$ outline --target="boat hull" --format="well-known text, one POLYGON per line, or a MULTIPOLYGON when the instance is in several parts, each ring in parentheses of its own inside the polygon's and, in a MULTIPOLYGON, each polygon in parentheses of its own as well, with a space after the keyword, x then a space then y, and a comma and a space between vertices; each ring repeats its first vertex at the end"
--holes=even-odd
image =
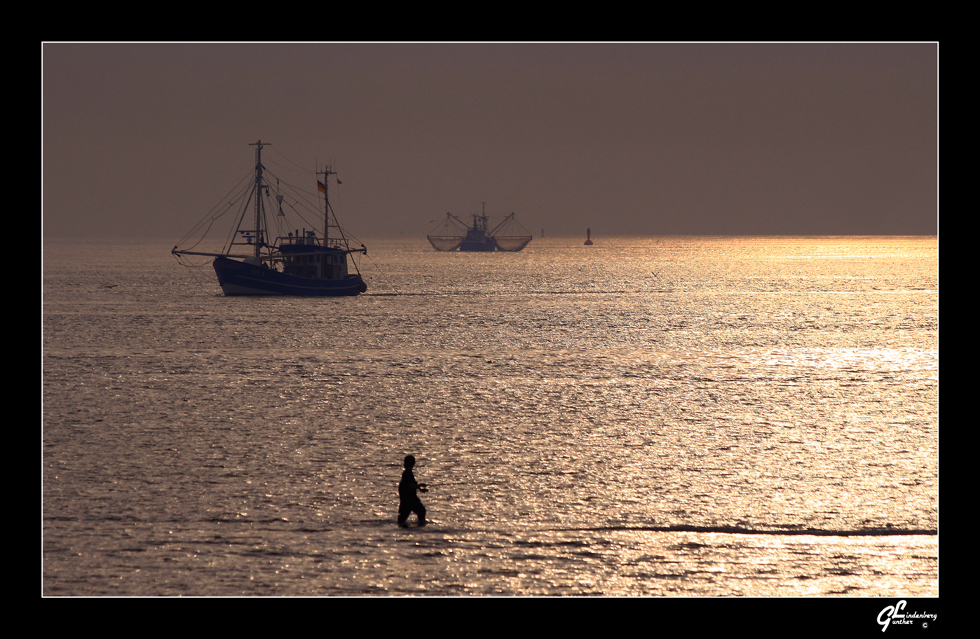
POLYGON ((476 240, 466 239, 461 242, 459 246, 459 250, 465 252, 491 252, 496 250, 496 242, 491 238, 481 239, 476 240))
POLYGON ((257 295, 330 297, 335 296, 354 296, 366 291, 366 286, 359 274, 340 279, 319 279, 300 277, 283 273, 260 265, 251 264, 219 256, 213 263, 214 269, 223 292, 227 296, 253 296, 257 295))

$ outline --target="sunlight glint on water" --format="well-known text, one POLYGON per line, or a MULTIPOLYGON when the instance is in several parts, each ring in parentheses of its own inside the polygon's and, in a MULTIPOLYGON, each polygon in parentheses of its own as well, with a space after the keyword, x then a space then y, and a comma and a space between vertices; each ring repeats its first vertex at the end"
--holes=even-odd
POLYGON ((366 594, 583 595, 924 596, 938 593, 938 292, 936 238, 595 238, 595 247, 570 238, 539 238, 515 254, 436 253, 422 240, 368 242, 370 259, 359 262, 370 291, 353 299, 222 298, 209 265, 185 271, 170 259, 166 243, 99 245, 47 241, 44 259, 44 594, 337 595, 366 594), (435 523, 424 530, 394 527, 401 459, 409 451, 420 459, 416 474, 434 488, 424 499, 435 523))

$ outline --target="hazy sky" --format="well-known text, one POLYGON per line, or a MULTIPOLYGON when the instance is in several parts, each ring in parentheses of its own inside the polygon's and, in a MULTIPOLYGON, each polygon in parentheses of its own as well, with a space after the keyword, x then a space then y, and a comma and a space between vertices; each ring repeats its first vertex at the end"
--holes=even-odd
POLYGON ((424 237, 449 210, 462 217, 479 211, 483 201, 492 224, 511 211, 532 234, 573 235, 668 234, 933 234, 938 227, 938 43, 738 43, 402 44, 46 43, 42 45, 42 217, 44 236, 145 236, 175 242, 221 200, 251 168, 257 139, 272 145, 263 155, 270 168, 331 162, 344 183, 330 193, 342 225, 360 239, 381 236, 424 237))

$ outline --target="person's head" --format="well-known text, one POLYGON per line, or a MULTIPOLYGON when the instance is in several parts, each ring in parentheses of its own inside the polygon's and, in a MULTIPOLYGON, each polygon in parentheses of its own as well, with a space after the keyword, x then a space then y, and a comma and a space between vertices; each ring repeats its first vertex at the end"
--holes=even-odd
POLYGON ((407 455, 404 460, 404 467, 407 469, 411 469, 415 464, 415 459, 413 455, 407 455))

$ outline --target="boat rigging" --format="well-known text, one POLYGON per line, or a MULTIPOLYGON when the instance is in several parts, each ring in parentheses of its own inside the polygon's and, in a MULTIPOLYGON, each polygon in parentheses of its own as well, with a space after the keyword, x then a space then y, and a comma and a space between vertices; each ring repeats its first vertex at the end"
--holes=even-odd
POLYGON ((338 224, 328 196, 330 177, 337 174, 328 167, 315 173, 316 193, 311 195, 314 201, 322 194, 322 219, 312 223, 308 219, 309 215, 320 216, 309 192, 290 186, 270 172, 262 163, 262 149, 270 144, 259 141, 250 145, 256 147, 254 172, 250 186, 241 189, 225 210, 209 217, 196 227, 202 234, 199 238, 193 230, 183 242, 195 242, 189 247, 174 246, 172 253, 180 263, 190 256, 213 257, 213 266, 224 295, 352 296, 363 292, 367 289, 353 259, 353 253, 368 253, 364 246, 352 249, 348 239, 338 224), (238 213, 231 235, 221 250, 213 252, 196 250, 216 221, 236 205, 238 213), (309 224, 309 228, 289 224, 298 220, 309 224))
POLYGON ((473 226, 468 226, 456 216, 448 212, 443 223, 426 237, 437 251, 497 251, 516 252, 522 250, 533 238, 515 219, 515 212, 509 215, 493 229, 489 229, 489 219, 485 213, 485 204, 480 215, 473 214, 473 226))

